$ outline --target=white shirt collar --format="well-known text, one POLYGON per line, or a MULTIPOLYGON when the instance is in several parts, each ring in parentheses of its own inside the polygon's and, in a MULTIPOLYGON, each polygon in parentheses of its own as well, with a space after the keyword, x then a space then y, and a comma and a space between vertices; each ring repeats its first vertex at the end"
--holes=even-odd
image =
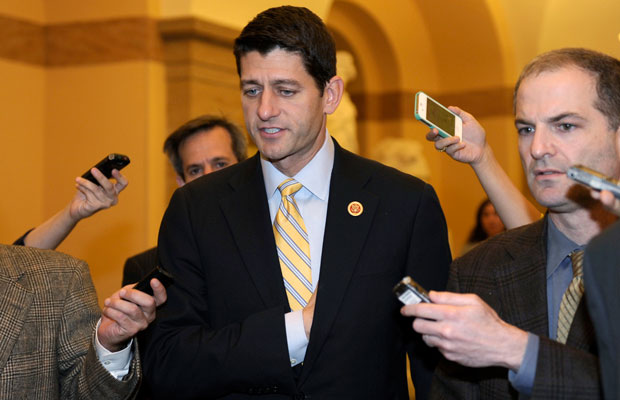
MULTIPOLYGON (((309 162, 292 178, 302 184, 304 188, 311 192, 313 195, 322 200, 327 198, 329 190, 331 174, 333 168, 334 158, 334 143, 326 129, 325 140, 321 148, 309 162)), ((267 196, 269 197, 273 196, 279 184, 288 178, 268 161, 261 156, 260 160, 264 179, 267 196)))

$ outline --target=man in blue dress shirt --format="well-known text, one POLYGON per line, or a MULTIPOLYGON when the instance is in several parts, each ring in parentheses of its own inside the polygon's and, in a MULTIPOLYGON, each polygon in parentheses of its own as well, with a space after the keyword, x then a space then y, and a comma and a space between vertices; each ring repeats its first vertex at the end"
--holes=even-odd
POLYGON ((514 107, 520 155, 532 196, 549 211, 542 220, 494 237, 452 264, 448 288, 451 292, 433 292, 429 295, 434 303, 403 307, 403 314, 419 317, 412 324, 428 345, 437 347, 447 359, 437 370, 432 393, 436 398, 489 399, 516 398, 521 394, 539 398, 597 398, 601 396, 600 379, 594 334, 584 298, 571 292, 569 297, 575 299, 575 314, 568 319, 567 338, 561 337, 558 320, 562 300, 578 268, 569 255, 583 248, 592 238, 617 218, 592 197, 588 190, 566 177, 567 168, 575 164, 582 164, 615 178, 620 178, 620 161, 616 150, 620 135, 620 61, 600 53, 584 49, 561 49, 540 55, 524 68, 515 89, 514 107))

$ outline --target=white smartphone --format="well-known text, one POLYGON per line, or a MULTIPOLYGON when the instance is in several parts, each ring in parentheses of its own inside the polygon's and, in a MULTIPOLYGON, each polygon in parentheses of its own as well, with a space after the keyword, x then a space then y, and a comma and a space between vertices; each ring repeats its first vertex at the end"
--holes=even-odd
POLYGON ((461 118, 423 92, 416 93, 415 104, 415 118, 422 122, 431 128, 436 128, 439 132, 439 136, 446 137, 456 136, 462 139, 462 122, 461 118))

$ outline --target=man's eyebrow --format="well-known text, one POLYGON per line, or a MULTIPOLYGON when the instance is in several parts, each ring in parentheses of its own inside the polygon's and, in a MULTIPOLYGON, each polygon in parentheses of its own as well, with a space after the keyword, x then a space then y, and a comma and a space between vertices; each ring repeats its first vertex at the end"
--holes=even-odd
MULTIPOLYGON (((301 86, 301 85, 298 80, 292 79, 275 79, 269 82, 272 85, 286 85, 301 86)), ((262 86, 257 80, 253 79, 249 79, 245 80, 240 80, 240 85, 241 87, 249 85, 255 85, 262 86)))
POLYGON ((248 85, 260 85, 257 80, 251 79, 247 79, 249 80, 241 80, 240 83, 240 87, 242 87, 248 85))
POLYGON ((577 113, 571 112, 566 112, 568 113, 563 113, 556 116, 553 116, 547 119, 547 122, 553 123, 558 122, 566 118, 576 118, 581 120, 585 120, 582 116, 577 113))
POLYGON ((300 85, 299 81, 292 79, 278 79, 271 81, 272 86, 273 85, 289 85, 300 86, 300 85))
POLYGON ((184 169, 187 170, 191 168, 198 167, 202 167, 202 164, 197 163, 194 163, 186 165, 184 169))
POLYGON ((524 119, 520 118, 516 119, 515 118, 514 124, 517 125, 532 125, 532 123, 524 119))
MULTIPOLYGON (((576 118, 581 120, 585 120, 580 114, 572 112, 568 112, 560 114, 545 119, 545 123, 556 123, 566 118, 576 118)), ((521 118, 517 118, 514 123, 516 125, 533 125, 533 123, 527 120, 521 118)))

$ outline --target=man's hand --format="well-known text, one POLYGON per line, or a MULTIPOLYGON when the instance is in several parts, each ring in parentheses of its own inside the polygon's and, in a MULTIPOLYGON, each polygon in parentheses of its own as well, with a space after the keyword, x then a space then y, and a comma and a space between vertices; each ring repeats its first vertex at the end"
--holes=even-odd
POLYGON ((312 325, 313 321, 313 316, 315 308, 316 299, 316 295, 318 287, 317 287, 311 296, 306 306, 302 311, 303 320, 306 337, 309 338, 312 325))
POLYGON ((487 152, 486 134, 483 128, 472 115, 456 107, 451 106, 449 109, 462 118, 463 123, 462 130, 462 141, 457 137, 442 138, 438 133, 438 129, 433 129, 427 133, 426 139, 435 143, 436 150, 445 150, 447 154, 457 161, 470 164, 476 164, 482 160, 486 150, 487 152))
POLYGON ((520 366, 525 352, 527 341, 527 332, 506 323, 498 317, 497 313, 476 295, 431 291, 429 295, 432 303, 422 303, 401 307, 401 314, 416 317, 413 323, 413 329, 421 334, 427 345, 438 348, 447 359, 469 367, 503 366, 517 372, 520 366))
POLYGON ((133 285, 127 285, 115 293, 104 301, 104 307, 100 324, 97 333, 99 341, 103 347, 112 352, 120 351, 126 346, 128 341, 140 331, 145 329, 155 318, 157 307, 165 302, 167 298, 166 290, 162 284, 156 279, 152 279, 150 283, 154 292, 154 296, 150 296, 142 292, 132 289, 133 285))
POLYGON ((101 209, 105 209, 117 204, 119 193, 127 187, 128 181, 118 170, 114 169, 111 174, 116 181, 115 184, 108 179, 96 168, 92 168, 91 173, 98 181, 99 185, 93 183, 81 177, 76 177, 76 184, 77 192, 74 197, 69 206, 69 214, 76 222, 82 219, 90 216, 101 209))

